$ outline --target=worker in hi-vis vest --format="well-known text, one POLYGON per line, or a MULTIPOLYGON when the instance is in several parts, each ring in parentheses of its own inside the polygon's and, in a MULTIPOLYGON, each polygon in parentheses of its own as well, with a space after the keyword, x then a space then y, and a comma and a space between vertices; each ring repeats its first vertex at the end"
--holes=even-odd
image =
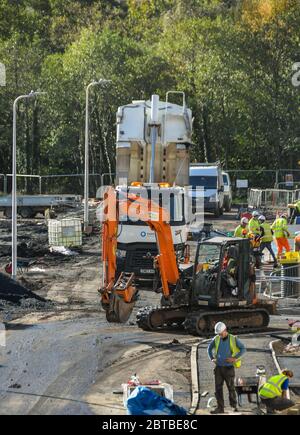
POLYGON ((241 358, 246 351, 244 344, 235 336, 228 333, 226 325, 222 322, 218 322, 215 326, 215 330, 216 336, 210 343, 208 347, 208 354, 209 358, 215 365, 214 373, 215 377, 215 395, 217 402, 217 407, 210 414, 220 414, 224 413, 224 401, 223 386, 225 381, 228 389, 230 405, 236 413, 238 411, 237 404, 237 399, 234 382, 235 378, 235 368, 239 368, 241 365, 241 358))
POLYGON ((300 199, 298 199, 295 203, 291 204, 288 205, 290 211, 290 215, 289 220, 290 224, 293 224, 296 218, 296 217, 300 216, 300 199))
POLYGON ((279 217, 277 217, 271 227, 272 231, 273 230, 278 250, 278 258, 282 253, 285 248, 286 252, 290 252, 291 250, 289 243, 288 238, 290 235, 288 229, 287 217, 284 213, 279 217))
POLYGON ((261 235, 260 224, 258 220, 258 218, 260 215, 260 213, 256 211, 255 210, 252 214, 252 218, 250 220, 248 225, 249 231, 249 233, 251 233, 257 236, 261 235))
POLYGON ((248 225, 249 221, 248 218, 244 217, 243 217, 240 222, 240 226, 239 224, 235 229, 234 233, 234 237, 245 238, 247 238, 249 232, 248 225))
POLYGON ((262 402, 266 407, 269 414, 273 414, 275 410, 283 410, 288 408, 294 405, 294 402, 287 398, 287 391, 289 387, 289 381, 293 376, 293 372, 289 370, 283 370, 280 374, 270 377, 267 382, 262 385, 259 390, 259 395, 262 402))
POLYGON ((272 247, 273 237, 274 232, 271 227, 271 226, 267 221, 266 223, 266 219, 264 215, 260 215, 258 220, 259 220, 261 228, 261 246, 260 244, 261 253, 263 253, 264 249, 267 249, 271 255, 273 259, 274 263, 274 267, 277 267, 277 259, 272 247))

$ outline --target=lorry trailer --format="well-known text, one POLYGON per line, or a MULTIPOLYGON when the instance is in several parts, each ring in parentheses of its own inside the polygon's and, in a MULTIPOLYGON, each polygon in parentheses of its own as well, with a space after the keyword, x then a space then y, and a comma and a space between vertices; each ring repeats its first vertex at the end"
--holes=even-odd
MULTIPOLYGON (((21 195, 17 196, 17 213, 23 218, 31 218, 35 217, 38 212, 44 214, 45 210, 49 208, 55 209, 72 208, 77 208, 81 207, 82 197, 79 195, 61 194, 54 195, 21 195)), ((6 196, 0 197, 0 211, 4 212, 4 214, 7 218, 11 218, 12 214, 12 196, 6 196)))

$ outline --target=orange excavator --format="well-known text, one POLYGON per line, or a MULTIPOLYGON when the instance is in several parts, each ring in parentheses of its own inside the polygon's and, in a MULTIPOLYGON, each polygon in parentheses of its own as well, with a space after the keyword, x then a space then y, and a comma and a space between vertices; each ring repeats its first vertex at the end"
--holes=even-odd
POLYGON ((171 229, 169 223, 169 214, 167 210, 149 199, 129 193, 123 197, 116 197, 115 189, 110 188, 104 195, 103 209, 102 248, 103 272, 103 284, 100 290, 102 305, 106 312, 106 317, 109 322, 124 323, 129 319, 138 296, 138 291, 134 283, 134 275, 123 272, 116 278, 116 252, 118 225, 125 219, 133 219, 147 223, 156 235, 158 254, 154 259, 154 265, 159 276, 157 289, 162 295, 160 307, 143 307, 137 314, 137 325, 144 330, 159 330, 174 324, 182 325, 189 333, 202 336, 210 335, 214 330, 214 325, 219 321, 224 321, 232 331, 262 331, 269 325, 269 315, 276 312, 276 302, 261 300, 257 297, 255 290, 255 274, 250 255, 250 243, 248 239, 224 237, 214 237, 198 242, 194 261, 179 263, 174 248, 171 229))
POLYGON ((140 196, 133 194, 129 194, 117 200, 115 189, 109 188, 104 195, 103 211, 102 242, 103 280, 103 284, 100 290, 102 305, 106 312, 107 321, 123 323, 127 321, 131 313, 138 295, 138 291, 134 284, 134 274, 122 272, 116 280, 116 257, 118 225, 121 220, 129 218, 141 221, 146 222, 156 235, 159 253, 155 259, 156 268, 160 269, 160 277, 164 296, 167 301, 171 295, 170 286, 175 286, 179 279, 179 273, 176 256, 174 249, 171 229, 169 223, 169 215, 167 211, 153 202, 140 196))

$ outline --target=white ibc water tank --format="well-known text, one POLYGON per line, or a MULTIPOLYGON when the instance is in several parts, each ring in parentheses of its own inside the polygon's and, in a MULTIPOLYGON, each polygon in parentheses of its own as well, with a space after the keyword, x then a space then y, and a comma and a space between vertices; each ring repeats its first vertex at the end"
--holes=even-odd
POLYGON ((48 235, 49 245, 52 246, 76 247, 82 245, 82 231, 81 220, 77 218, 70 219, 54 220, 49 220, 48 225, 48 235))

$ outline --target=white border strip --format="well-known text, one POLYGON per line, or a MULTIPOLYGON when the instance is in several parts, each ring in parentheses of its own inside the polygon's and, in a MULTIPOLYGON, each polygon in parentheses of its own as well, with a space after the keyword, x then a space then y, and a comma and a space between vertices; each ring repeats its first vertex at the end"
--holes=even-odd
POLYGON ((199 343, 195 344, 192 346, 191 355, 191 379, 192 397, 192 401, 191 406, 189 410, 189 414, 195 414, 196 410, 198 409, 199 401, 199 386, 198 365, 198 347, 201 342, 201 340, 199 343))

